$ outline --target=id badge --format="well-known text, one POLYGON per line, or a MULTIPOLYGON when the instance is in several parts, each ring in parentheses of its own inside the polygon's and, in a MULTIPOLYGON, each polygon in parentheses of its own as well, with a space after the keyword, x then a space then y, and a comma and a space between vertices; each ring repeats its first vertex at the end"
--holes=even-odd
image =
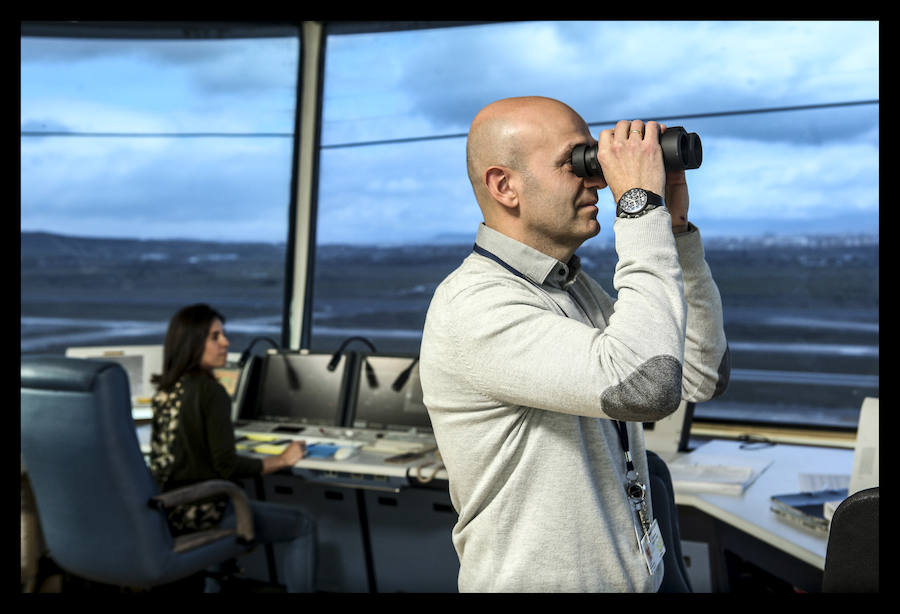
POLYGON ((655 572, 663 558, 666 548, 658 526, 658 522, 655 518, 650 527, 649 532, 644 534, 640 541, 640 548, 643 555, 650 574, 651 575, 655 572))

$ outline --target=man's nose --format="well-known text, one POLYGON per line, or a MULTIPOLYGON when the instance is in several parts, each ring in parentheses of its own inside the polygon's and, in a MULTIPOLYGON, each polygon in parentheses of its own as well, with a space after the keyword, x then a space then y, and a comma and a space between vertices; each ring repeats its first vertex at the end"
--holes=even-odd
POLYGON ((607 184, 602 174, 597 175, 589 175, 584 177, 583 181, 586 188, 597 189, 601 189, 607 187, 607 184))

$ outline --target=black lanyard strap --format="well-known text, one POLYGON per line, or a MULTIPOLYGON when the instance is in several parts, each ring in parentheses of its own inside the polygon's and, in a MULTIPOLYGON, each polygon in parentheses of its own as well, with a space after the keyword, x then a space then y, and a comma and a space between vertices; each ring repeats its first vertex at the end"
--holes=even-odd
POLYGON ((626 423, 625 422, 616 420, 614 422, 617 428, 621 445, 625 456, 627 472, 633 472, 636 477, 636 473, 630 452, 629 444, 629 440, 626 423))
MULTIPOLYGON (((473 247, 473 251, 478 254, 488 258, 499 264, 504 268, 518 277, 527 281, 546 294, 558 307, 565 317, 569 317, 567 313, 559 303, 539 284, 519 271, 495 254, 480 246, 476 243, 473 247)), ((574 297, 575 296, 571 294, 569 295, 574 297)))
POLYGON ((499 264, 506 269, 515 275, 533 284, 537 285, 538 284, 510 265, 498 256, 491 252, 483 248, 476 243, 473 247, 473 251, 478 254, 488 258, 499 264))

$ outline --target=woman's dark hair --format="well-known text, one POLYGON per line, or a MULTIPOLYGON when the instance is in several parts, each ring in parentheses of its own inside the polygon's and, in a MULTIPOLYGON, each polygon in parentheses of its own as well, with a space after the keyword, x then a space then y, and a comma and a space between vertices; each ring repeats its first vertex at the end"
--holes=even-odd
POLYGON ((153 375, 152 382, 160 390, 168 391, 186 373, 202 371, 201 362, 210 328, 214 320, 219 319, 224 325, 225 319, 223 315, 206 304, 195 304, 180 309, 170 320, 163 347, 163 364, 162 375, 153 375))

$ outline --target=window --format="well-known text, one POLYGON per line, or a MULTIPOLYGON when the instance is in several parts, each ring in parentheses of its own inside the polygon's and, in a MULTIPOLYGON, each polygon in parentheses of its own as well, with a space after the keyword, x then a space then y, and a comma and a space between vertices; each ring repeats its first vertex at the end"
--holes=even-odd
MULTIPOLYGON (((733 362, 732 383, 727 394, 698 408, 698 417, 852 428, 863 397, 878 394, 878 128, 879 24, 875 22, 565 22, 495 23, 392 31, 386 24, 327 24, 315 226, 297 230, 315 237, 310 350, 331 352, 348 336, 366 336, 384 353, 417 354, 427 305, 436 286, 469 252, 481 217, 465 173, 465 136, 472 118, 487 102, 524 93, 550 96, 568 102, 598 132, 622 118, 658 119, 702 135, 704 166, 689 173, 692 219, 702 231, 708 260, 722 293, 733 362)), ((21 352, 61 352, 73 345, 159 344, 173 310, 188 302, 207 301, 225 312, 232 349, 240 352, 255 335, 278 337, 285 314, 286 263, 300 52, 298 27, 160 24, 25 24, 21 45, 21 352)), ((612 203, 608 196, 600 235, 579 250, 586 268, 613 296, 612 203)))
POLYGON ((224 313, 232 351, 241 351, 257 334, 279 338, 281 331, 300 39, 297 28, 187 25, 105 24, 94 26, 57 24, 48 37, 46 24, 24 25, 21 46, 21 352, 63 353, 69 346, 161 344, 169 318, 182 305, 206 301, 224 313))
MULTIPOLYGON (((704 148, 703 166, 687 175, 692 195, 691 218, 703 232, 709 262, 722 293, 733 362, 732 384, 725 396, 697 408, 700 417, 854 428, 862 397, 878 395, 878 24, 873 22, 766 22, 550 22, 506 23, 408 31, 346 34, 332 29, 327 38, 317 217, 311 347, 326 352, 351 335, 365 335, 383 352, 417 353, 425 315, 434 287, 469 253, 480 218, 465 172, 465 134, 476 111, 495 99, 524 94, 548 95, 570 104, 598 132, 624 118, 658 119, 700 133, 704 148)), ((613 294, 612 201, 600 218, 604 230, 580 249, 587 270, 613 294)))

